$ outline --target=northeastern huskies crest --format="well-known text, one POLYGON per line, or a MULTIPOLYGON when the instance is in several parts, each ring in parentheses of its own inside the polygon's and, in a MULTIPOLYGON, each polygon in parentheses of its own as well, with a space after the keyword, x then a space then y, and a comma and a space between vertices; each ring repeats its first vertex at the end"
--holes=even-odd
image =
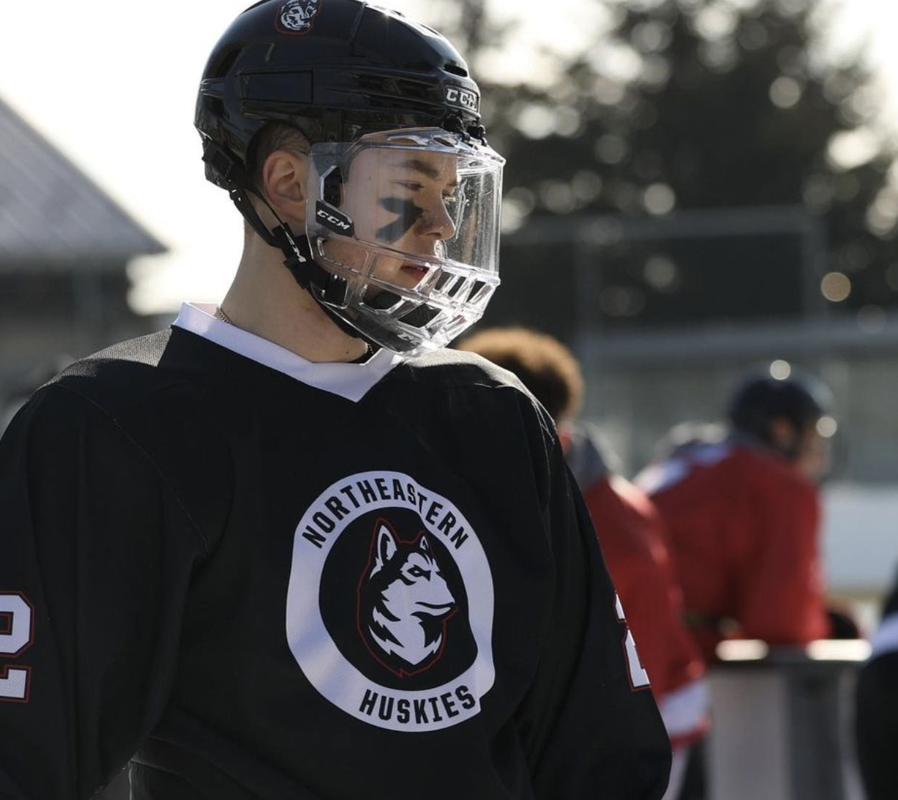
POLYGON ((320 9, 322 0, 288 0, 279 7, 277 14, 277 27, 282 33, 293 34, 305 34, 312 29, 315 17, 320 9))
POLYGON ((365 723, 397 731, 420 732, 447 728, 479 714, 481 697, 493 686, 492 635, 494 600, 491 572, 477 534, 454 504, 401 472, 370 472, 353 475, 329 487, 308 509, 296 529, 287 604, 287 639, 292 653, 307 679, 328 701, 365 723))

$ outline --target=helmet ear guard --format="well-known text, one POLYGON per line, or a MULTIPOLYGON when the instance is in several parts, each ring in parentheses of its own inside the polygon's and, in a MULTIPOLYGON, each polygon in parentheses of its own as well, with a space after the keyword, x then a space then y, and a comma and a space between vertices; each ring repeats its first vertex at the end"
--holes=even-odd
POLYGON ((206 164, 206 179, 216 185, 229 190, 235 187, 246 188, 249 182, 244 163, 239 160, 228 150, 210 138, 204 136, 202 161, 206 164))

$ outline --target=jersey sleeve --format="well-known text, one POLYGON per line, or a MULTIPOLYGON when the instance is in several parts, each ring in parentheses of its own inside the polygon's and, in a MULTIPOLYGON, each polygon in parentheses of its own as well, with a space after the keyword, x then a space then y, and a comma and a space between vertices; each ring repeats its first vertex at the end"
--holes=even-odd
POLYGON ((805 643, 829 635, 818 546, 820 513, 818 492, 809 484, 793 482, 771 482, 753 498, 754 507, 745 521, 755 525, 747 560, 738 566, 741 578, 738 617, 743 637, 762 639, 772 644, 805 643))
POLYGON ((633 634, 672 744, 699 739, 707 727, 707 688, 701 679, 704 669, 699 652, 683 622, 683 602, 670 559, 663 522, 643 493, 623 478, 615 476, 595 482, 583 495, 598 534, 600 546, 623 606, 627 622, 633 634))
POLYGON ((155 723, 166 698, 177 656, 181 614, 189 573, 203 553, 203 540, 147 454, 94 403, 61 387, 43 389, 17 416, 0 443, 0 737, 0 796, 12 800, 74 800, 89 797, 119 771, 155 723))
POLYGON ((898 652, 893 651, 877 656, 863 666, 859 673, 855 696, 856 708, 855 735, 860 771, 869 800, 891 800, 898 789, 898 761, 894 758, 898 744, 898 652))
POLYGON ((565 467, 558 446, 552 456, 550 497, 546 517, 555 569, 555 593, 538 673, 519 717, 519 729, 530 766, 535 796, 541 800, 571 800, 575 798, 653 800, 661 798, 667 784, 670 762, 670 745, 600 552, 586 506, 565 467))
POLYGON ((871 641, 872 650, 870 658, 859 670, 855 691, 855 720, 854 731, 859 767, 868 800, 885 800, 894 798, 898 789, 898 760, 894 757, 898 749, 898 582, 896 582, 885 601, 882 620, 871 641))

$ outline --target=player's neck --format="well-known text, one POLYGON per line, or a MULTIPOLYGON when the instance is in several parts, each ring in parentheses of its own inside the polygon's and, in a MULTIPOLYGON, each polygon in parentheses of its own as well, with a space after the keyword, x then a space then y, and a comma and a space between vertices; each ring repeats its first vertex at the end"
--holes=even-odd
POLYGON ((367 348, 361 340, 350 336, 340 329, 301 287, 283 264, 283 256, 273 248, 263 245, 257 240, 245 248, 236 276, 221 305, 230 321, 237 326, 279 345, 311 362, 348 362, 362 357, 367 348))

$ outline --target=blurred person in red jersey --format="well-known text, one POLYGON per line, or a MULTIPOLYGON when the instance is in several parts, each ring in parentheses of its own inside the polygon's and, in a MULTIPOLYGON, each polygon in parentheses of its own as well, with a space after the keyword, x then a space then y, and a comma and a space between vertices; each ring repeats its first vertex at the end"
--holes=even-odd
POLYGON ((631 629, 670 737, 674 756, 669 787, 665 798, 677 798, 691 744, 703 737, 707 729, 708 690, 703 678, 704 666, 692 637, 682 622, 683 609, 681 593, 672 565, 663 521, 647 495, 608 466, 613 458, 597 429, 576 420, 583 396, 583 379, 579 364, 567 347, 553 337, 525 328, 488 328, 459 342, 458 349, 473 351, 515 374, 555 420, 564 448, 567 463, 583 494, 620 600, 620 613, 631 629))
POLYGON ((815 378, 752 376, 742 382, 730 399, 727 426, 709 426, 697 429, 681 426, 669 438, 667 452, 639 474, 635 482, 650 495, 668 526, 675 568, 682 586, 686 610, 686 620, 695 633, 705 659, 714 662, 718 643, 725 638, 754 638, 775 645, 802 645, 819 638, 852 638, 858 631, 842 613, 827 611, 819 556, 820 498, 817 483, 829 469, 829 437, 836 427, 830 414, 831 392, 815 378))

